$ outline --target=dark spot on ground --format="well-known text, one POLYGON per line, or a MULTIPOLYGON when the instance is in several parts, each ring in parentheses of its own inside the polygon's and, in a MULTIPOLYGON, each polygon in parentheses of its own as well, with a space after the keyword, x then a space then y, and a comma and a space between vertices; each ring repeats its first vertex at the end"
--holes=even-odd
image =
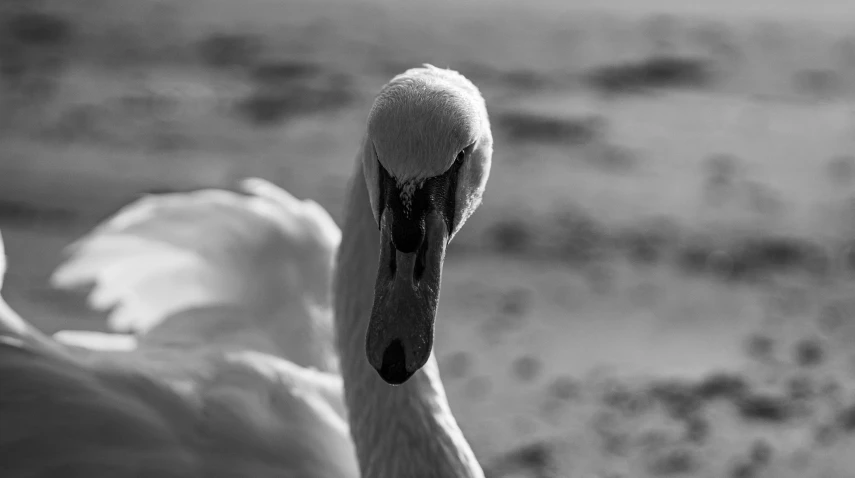
POLYGON ((746 351, 749 357, 759 361, 767 361, 773 358, 774 350, 774 340, 770 337, 766 335, 756 333, 749 336, 746 343, 746 351))
POLYGON ((839 413, 837 418, 837 422, 840 426, 842 430, 848 433, 855 433, 855 403, 852 403, 841 411, 839 413))
POLYGON ((498 125, 512 141, 529 141, 537 143, 554 142, 576 145, 584 145, 598 140, 605 134, 606 120, 598 115, 585 115, 578 117, 564 117, 550 116, 542 113, 518 111, 508 111, 500 114, 498 120, 498 125))
POLYGON ((730 473, 730 478, 754 478, 757 473, 757 469, 753 462, 747 461, 740 461, 732 465, 730 473))
POLYGON ((489 230, 489 236, 497 252, 507 254, 516 254, 524 252, 529 248, 531 242, 531 238, 528 225, 519 220, 507 219, 498 222, 492 225, 489 230))
POLYGON ((691 473, 697 470, 699 466, 699 461, 695 454, 691 449, 685 448, 675 448, 656 454, 647 465, 647 470, 652 474, 658 476, 666 476, 681 475, 691 473))
POLYGON ((7 226, 13 225, 30 226, 46 224, 55 227, 62 228, 79 221, 80 217, 74 211, 57 207, 42 207, 28 202, 15 200, 0 199, 0 222, 7 226))
POLYGON ((694 387, 686 383, 675 381, 670 381, 666 382, 659 382, 652 384, 648 391, 651 396, 662 404, 668 414, 674 418, 680 420, 684 420, 696 414, 702 406, 702 402, 694 387))
POLYGON ((792 404, 788 398, 761 394, 749 394, 735 402, 741 416, 745 419, 751 421, 759 421, 775 423, 781 423, 789 419, 793 413, 792 404))
POLYGON ((813 367, 821 364, 825 357, 825 350, 820 342, 816 339, 810 339, 806 338, 801 340, 795 345, 794 354, 796 363, 802 367, 813 367))
POLYGON ((549 386, 548 391, 549 395, 562 400, 572 400, 578 398, 581 392, 581 386, 576 380, 570 377, 557 377, 549 386))
POLYGON ((773 457, 773 451, 769 443, 763 440, 755 440, 751 446, 750 457, 753 464, 760 466, 767 466, 773 457))
POLYGON ((489 377, 480 376, 469 379, 465 385, 464 392, 470 399, 477 400, 483 399, 485 397, 493 390, 493 384, 489 377))
POLYGON ((532 291, 528 289, 516 288, 505 294, 502 298, 501 310, 503 314, 519 317, 525 315, 528 311, 532 302, 532 291))
POLYGON ((703 444, 708 438, 711 432, 711 426, 709 422, 706 418, 699 416, 692 416, 685 421, 685 438, 690 442, 697 444, 703 444))
POLYGON ((461 351, 450 354, 443 361, 444 367, 443 378, 453 379, 464 378, 471 372, 472 366, 472 358, 470 354, 461 351))
POLYGON ((605 405, 614 409, 620 412, 627 417, 636 417, 649 409, 651 404, 649 395, 635 391, 626 386, 624 386, 619 383, 614 383, 605 390, 602 396, 602 400, 605 405))
POLYGON ((586 80, 590 87, 602 93, 611 95, 618 94, 636 94, 649 92, 656 89, 675 88, 701 88, 709 86, 715 80, 711 61, 700 58, 665 56, 655 56, 640 61, 604 66, 596 68, 587 75, 586 80))
POLYGON ((519 380, 525 382, 529 382, 536 379, 540 374, 542 370, 542 362, 536 357, 527 355, 514 360, 512 364, 512 374, 519 380))
POLYGON ((748 390, 748 385, 744 378, 735 374, 721 373, 716 373, 708 376, 701 381, 696 387, 696 392, 703 400, 726 399, 737 399, 745 395, 748 390))
POLYGON ((497 478, 510 475, 515 477, 520 472, 528 472, 527 476, 542 478, 552 477, 556 471, 556 465, 552 448, 547 442, 537 442, 520 447, 505 454, 493 463, 484 467, 485 478, 497 478))
POLYGON ((806 375, 802 375, 798 376, 792 377, 787 381, 787 390, 789 398, 796 401, 803 401, 812 398, 815 394, 815 385, 811 377, 806 375))

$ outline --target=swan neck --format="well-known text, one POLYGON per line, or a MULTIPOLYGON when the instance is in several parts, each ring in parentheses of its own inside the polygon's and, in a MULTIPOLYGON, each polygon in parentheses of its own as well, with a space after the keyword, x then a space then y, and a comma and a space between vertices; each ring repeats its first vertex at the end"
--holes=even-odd
POLYGON ((380 235, 372 213, 362 167, 362 160, 359 156, 352 179, 342 226, 342 240, 336 269, 335 294, 335 318, 336 334, 352 437, 356 446, 362 477, 394 477, 407 476, 430 477, 464 477, 483 478, 483 473, 452 415, 440 380, 436 361, 433 355, 425 366, 403 385, 393 387, 384 382, 368 363, 365 350, 365 336, 371 310, 379 257, 380 235))

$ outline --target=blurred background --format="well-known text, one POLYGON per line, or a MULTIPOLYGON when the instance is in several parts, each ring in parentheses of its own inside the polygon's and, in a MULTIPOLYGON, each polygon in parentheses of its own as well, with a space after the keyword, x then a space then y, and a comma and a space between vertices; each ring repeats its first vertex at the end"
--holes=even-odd
POLYGON ((234 188, 238 179, 251 175, 267 178, 301 198, 314 198, 338 220, 349 175, 373 96, 392 75, 426 62, 458 70, 478 85, 487 100, 495 136, 494 165, 484 204, 451 245, 439 315, 437 353, 453 411, 490 476, 564 476, 845 477, 855 466, 855 221, 855 3, 831 0, 721 0, 701 5, 673 0, 464 1, 320 0, 1 0, 0 5, 0 220, 11 265, 4 297, 27 318, 48 333, 66 328, 105 329, 103 317, 86 309, 83 297, 50 289, 47 279, 68 244, 140 194, 210 187, 234 188))

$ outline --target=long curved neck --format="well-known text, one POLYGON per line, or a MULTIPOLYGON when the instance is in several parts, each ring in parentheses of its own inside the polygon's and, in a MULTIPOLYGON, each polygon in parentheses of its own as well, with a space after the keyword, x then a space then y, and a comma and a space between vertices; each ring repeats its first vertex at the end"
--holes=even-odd
POLYGON ((362 160, 359 156, 350 187, 343 225, 335 283, 335 325, 350 424, 363 477, 462 477, 483 478, 483 473, 452 415, 440 380, 435 357, 431 357, 425 366, 403 385, 394 387, 382 381, 366 360, 365 335, 371 309, 379 255, 379 232, 372 213, 362 169, 362 160))

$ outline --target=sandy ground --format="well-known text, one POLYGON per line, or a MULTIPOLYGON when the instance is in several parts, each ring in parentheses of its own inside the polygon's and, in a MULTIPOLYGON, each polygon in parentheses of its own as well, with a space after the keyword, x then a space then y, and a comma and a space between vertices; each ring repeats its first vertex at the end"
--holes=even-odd
MULTIPOLYGON (((396 19, 410 10, 378 4, 386 16, 377 32, 359 28, 371 18, 331 13, 328 24, 292 17, 322 32, 348 21, 349 29, 302 46, 286 40, 287 61, 307 57, 324 65, 311 82, 347 73, 354 96, 340 106, 308 110, 273 125, 253 126, 233 114, 230 104, 259 86, 237 75, 196 65, 150 64, 110 68, 94 63, 72 63, 63 74, 61 88, 46 106, 21 108, 0 139, 0 222, 11 263, 4 297, 47 333, 66 328, 104 330, 103 318, 86 310, 82 298, 49 289, 46 277, 61 260, 62 248, 142 190, 234 185, 235 179, 252 174, 271 179, 298 196, 315 198, 337 217, 371 93, 386 79, 385 70, 415 57, 479 74, 465 55, 475 51, 497 64, 541 78, 547 86, 509 81, 512 72, 480 74, 496 132, 496 156, 485 203, 457 239, 445 272, 436 345, 452 408, 490 476, 695 477, 850 477, 855 463, 855 279, 855 110, 851 96, 820 98, 783 93, 782 71, 810 67, 818 56, 781 54, 785 60, 743 64, 721 89, 684 89, 653 94, 603 97, 566 80, 550 56, 564 53, 543 37, 527 36, 506 59, 497 54, 502 44, 478 43, 478 26, 404 39, 396 19), (577 138, 527 137, 512 127, 519 112, 556 120, 577 138), (392 45, 400 47, 392 65, 382 62, 392 45), (454 49, 437 41, 444 35, 466 46, 454 49), (347 56, 359 39, 361 56, 347 56)), ((245 17, 240 25, 276 24, 273 3, 236 12, 233 3, 220 2, 183 26, 245 17)), ((597 37, 583 36, 581 60, 625 57, 616 39, 601 49, 597 37)), ((801 13, 791 1, 780 14, 801 13)), ((678 11, 661 1, 658 10, 678 11)))

